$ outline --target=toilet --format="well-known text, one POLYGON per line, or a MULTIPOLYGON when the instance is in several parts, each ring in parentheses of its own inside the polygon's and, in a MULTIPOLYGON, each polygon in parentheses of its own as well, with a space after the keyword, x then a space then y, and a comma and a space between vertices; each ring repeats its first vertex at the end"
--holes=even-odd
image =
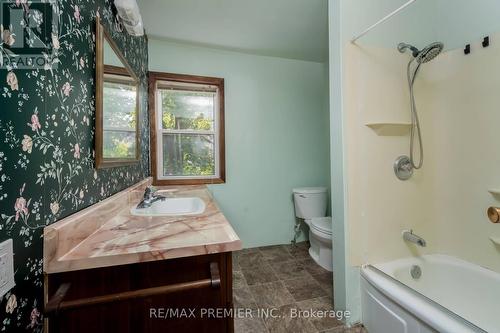
POLYGON ((321 187, 306 187, 293 189, 293 193, 296 217, 302 219, 309 227, 309 239, 310 243, 309 254, 316 263, 328 271, 332 271, 332 221, 331 217, 326 217, 327 205, 327 188, 321 187))

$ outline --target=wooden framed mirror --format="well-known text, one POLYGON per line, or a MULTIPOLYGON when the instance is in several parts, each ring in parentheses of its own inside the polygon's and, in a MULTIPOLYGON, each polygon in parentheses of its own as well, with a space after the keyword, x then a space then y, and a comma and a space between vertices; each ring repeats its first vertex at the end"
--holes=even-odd
POLYGON ((140 111, 139 94, 139 80, 108 32, 97 17, 96 22, 96 131, 95 138, 96 168, 102 168, 122 166, 138 163, 140 157, 139 134, 139 115, 140 111))

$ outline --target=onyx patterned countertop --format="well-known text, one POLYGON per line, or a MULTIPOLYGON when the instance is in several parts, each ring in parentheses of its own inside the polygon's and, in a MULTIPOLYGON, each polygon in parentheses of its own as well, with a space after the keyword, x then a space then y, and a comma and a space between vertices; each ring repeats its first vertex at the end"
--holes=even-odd
POLYGON ((168 197, 199 197, 205 204, 205 209, 202 214, 194 215, 166 216, 135 216, 131 214, 131 208, 135 207, 142 197, 145 188, 152 180, 147 179, 98 203, 44 228, 44 272, 53 273, 169 259, 240 250, 241 241, 205 186, 158 187, 158 191, 168 197))

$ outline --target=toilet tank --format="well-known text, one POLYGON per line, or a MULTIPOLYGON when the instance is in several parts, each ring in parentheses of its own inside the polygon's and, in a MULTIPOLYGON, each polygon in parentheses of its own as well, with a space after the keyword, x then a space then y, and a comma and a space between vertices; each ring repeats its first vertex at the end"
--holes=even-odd
POLYGON ((293 189, 294 202, 295 208, 295 213, 296 217, 305 219, 309 219, 315 217, 323 217, 326 215, 327 203, 327 189, 324 187, 308 187, 306 188, 299 188, 293 189))

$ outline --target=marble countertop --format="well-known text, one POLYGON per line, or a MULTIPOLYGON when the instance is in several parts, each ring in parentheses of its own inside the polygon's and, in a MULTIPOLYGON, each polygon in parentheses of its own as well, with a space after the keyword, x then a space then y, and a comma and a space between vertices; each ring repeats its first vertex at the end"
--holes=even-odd
POLYGON ((142 197, 144 189, 150 183, 148 179, 103 201, 53 224, 44 228, 44 272, 53 273, 167 259, 240 250, 241 242, 234 230, 222 213, 206 187, 200 186, 158 187, 159 191, 168 197, 199 197, 205 202, 206 208, 202 214, 186 216, 143 217, 131 215, 130 209, 136 205, 142 197))

